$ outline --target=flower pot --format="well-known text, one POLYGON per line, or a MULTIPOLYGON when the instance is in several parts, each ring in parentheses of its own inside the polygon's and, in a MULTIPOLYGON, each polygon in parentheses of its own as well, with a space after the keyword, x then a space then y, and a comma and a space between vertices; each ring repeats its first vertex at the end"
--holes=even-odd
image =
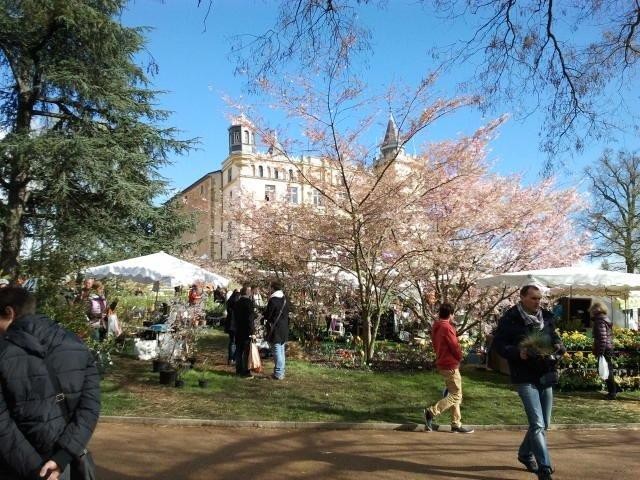
POLYGON ((199 382, 198 383, 199 387, 204 388, 206 388, 210 385, 210 381, 206 379, 201 379, 197 381, 199 382))
POLYGON ((174 385, 176 388, 180 388, 184 387, 185 381, 181 379, 176 379, 174 385))
POLYGON ((166 369, 168 370, 160 370, 159 375, 159 383, 163 385, 172 385, 176 382, 177 372, 174 370, 170 370, 166 369))

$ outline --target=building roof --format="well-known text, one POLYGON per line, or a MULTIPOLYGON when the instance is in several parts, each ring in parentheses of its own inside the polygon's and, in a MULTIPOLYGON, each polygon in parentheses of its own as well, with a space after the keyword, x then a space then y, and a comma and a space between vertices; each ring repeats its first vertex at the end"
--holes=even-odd
POLYGON ((388 148, 396 148, 398 145, 398 134, 399 136, 398 128, 392 113, 390 113, 387 127, 385 135, 384 140, 380 148, 384 150, 388 148))
POLYGON ((181 190, 176 196, 178 196, 183 193, 189 190, 200 183, 208 177, 214 175, 212 174, 221 173, 221 170, 217 170, 215 171, 209 172, 204 175, 194 182, 187 187, 181 190))

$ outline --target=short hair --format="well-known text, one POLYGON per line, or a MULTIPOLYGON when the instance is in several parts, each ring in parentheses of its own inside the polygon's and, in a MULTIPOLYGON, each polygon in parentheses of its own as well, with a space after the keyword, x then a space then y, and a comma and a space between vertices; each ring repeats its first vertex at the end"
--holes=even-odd
POLYGON ((606 306, 602 303, 600 302, 597 302, 593 303, 589 310, 591 316, 594 317, 599 314, 607 315, 608 314, 608 310, 606 306))
POLYGON ((540 287, 538 285, 532 284, 527 284, 529 285, 524 285, 520 290, 520 296, 524 297, 525 296, 527 295, 530 289, 534 289, 540 291, 540 287))
POLYGON ((35 309, 36 301, 34 296, 27 290, 21 287, 14 286, 11 286, 0 289, 0 314, 4 315, 8 313, 6 308, 12 307, 16 314, 16 318, 26 314, 35 313, 35 309))
POLYGON ((240 290, 240 293, 242 296, 246 296, 248 292, 248 291, 252 288, 247 285, 243 285, 240 290))
POLYGON ((283 283, 279 280, 274 280, 272 281, 271 282, 271 288, 276 291, 278 290, 282 290, 283 288, 283 283))
POLYGON ((103 283, 99 281, 94 281, 94 282, 91 288, 96 291, 102 288, 103 288, 103 283))
POLYGON ((439 318, 448 318, 452 315, 454 310, 452 305, 450 303, 446 302, 440 305, 439 310, 439 318))

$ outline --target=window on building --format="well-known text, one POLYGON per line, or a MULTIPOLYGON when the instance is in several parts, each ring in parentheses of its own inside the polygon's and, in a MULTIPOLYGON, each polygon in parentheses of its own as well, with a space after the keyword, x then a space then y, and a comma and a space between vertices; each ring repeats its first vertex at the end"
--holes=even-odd
POLYGON ((290 186, 287 189, 287 198, 289 203, 296 204, 298 203, 298 187, 294 187, 290 186))
POLYGON ((290 181, 294 181, 294 173, 292 169, 289 169, 289 179, 290 181))
POLYGON ((237 130, 233 132, 233 144, 236 145, 240 144, 241 142, 241 136, 240 131, 237 131, 237 130))
POLYGON ((200 195, 204 195, 204 185, 200 185, 200 195))
POLYGON ((274 178, 277 179, 279 178, 279 173, 277 168, 275 168, 274 171, 274 178))
POLYGON ((229 168, 227 172, 227 178, 228 182, 231 182, 232 178, 232 167, 229 167, 229 168))
POLYGON ((271 201, 275 200, 275 185, 265 185, 265 201, 271 201))
POLYGON ((250 142, 249 132, 247 131, 245 131, 244 134, 245 140, 245 144, 249 144, 250 142))
POLYGON ((267 177, 270 178, 271 178, 271 168, 269 167, 267 167, 267 177))
POLYGON ((258 169, 259 173, 259 177, 264 177, 264 170, 263 166, 259 166, 258 169))
POLYGON ((312 202, 314 206, 323 206, 324 204, 324 199, 322 195, 319 190, 314 189, 312 193, 312 202))
POLYGON ((255 165, 252 165, 252 176, 254 176, 255 178, 256 174, 256 170, 255 165))

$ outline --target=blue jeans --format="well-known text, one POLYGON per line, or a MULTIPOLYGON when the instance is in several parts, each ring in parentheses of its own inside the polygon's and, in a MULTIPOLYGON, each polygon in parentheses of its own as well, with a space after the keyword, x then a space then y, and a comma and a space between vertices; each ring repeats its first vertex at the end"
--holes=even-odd
POLYGON ((529 383, 517 385, 517 390, 523 404, 528 421, 529 427, 518 452, 518 457, 524 459, 530 459, 533 455, 540 467, 547 467, 551 468, 551 461, 548 450, 546 439, 546 431, 549 427, 553 400, 553 394, 552 387, 542 387, 538 385, 529 383))
POLYGON ((280 379, 284 378, 285 374, 285 343, 273 343, 272 346, 272 351, 275 365, 273 374, 276 378, 280 379))

